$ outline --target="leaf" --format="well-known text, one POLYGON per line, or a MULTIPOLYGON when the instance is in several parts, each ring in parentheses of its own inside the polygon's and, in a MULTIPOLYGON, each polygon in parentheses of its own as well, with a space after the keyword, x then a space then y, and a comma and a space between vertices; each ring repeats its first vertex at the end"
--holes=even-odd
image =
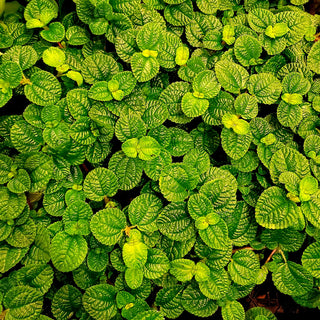
MULTIPOLYGON (((123 245, 122 252, 123 260, 125 264, 128 268, 137 269, 142 269, 145 264, 147 260, 148 250, 148 248, 143 242, 131 240, 131 242, 129 237, 129 241, 123 245)), ((130 236, 131 238, 131 233, 130 236)))
POLYGON ((2 56, 2 61, 4 62, 11 61, 16 63, 20 65, 21 70, 25 70, 31 67, 36 63, 38 58, 36 50, 31 46, 29 45, 22 46, 20 45, 15 45, 6 51, 2 56))
POLYGON ((258 102, 266 104, 272 104, 276 102, 280 95, 282 90, 282 86, 279 80, 275 76, 270 73, 260 73, 251 75, 248 84, 248 89, 250 94, 256 96, 258 102))
POLYGON ((49 290, 53 282, 54 274, 53 270, 50 265, 42 264, 37 265, 28 265, 20 269, 14 273, 14 278, 18 285, 25 285, 35 289, 43 295, 49 290))
POLYGON ((67 318, 71 314, 79 310, 81 306, 81 301, 82 295, 80 291, 76 288, 68 284, 61 287, 55 294, 53 298, 51 307, 52 313, 57 320, 61 320, 67 318))
POLYGON ((226 294, 228 290, 230 284, 227 272, 223 269, 219 269, 221 270, 211 270, 209 279, 207 281, 201 282, 199 283, 199 287, 202 294, 211 299, 216 300, 223 298, 226 294))
POLYGON ((170 264, 169 260, 164 252, 159 249, 155 248, 151 248, 153 249, 148 249, 148 253, 147 260, 144 266, 143 273, 144 277, 148 279, 157 279, 161 277, 166 273, 168 272, 170 265, 170 264))
POLYGON ((221 312, 223 320, 244 320, 245 318, 245 312, 243 306, 237 301, 231 301, 221 308, 221 312))
POLYGON ((18 193, 23 193, 29 190, 31 186, 31 181, 29 176, 26 170, 22 169, 19 169, 16 175, 8 182, 7 187, 11 192, 18 193))
POLYGON ((149 22, 142 27, 137 34, 136 40, 139 48, 142 51, 146 49, 149 50, 157 50, 160 44, 163 39, 163 28, 161 24, 159 23, 153 22, 149 22))
POLYGON ((89 33, 83 28, 79 26, 70 26, 66 31, 66 38, 68 41, 67 43, 70 45, 79 45, 77 46, 83 45, 90 41, 89 33))
POLYGON ((226 153, 230 157, 235 160, 238 160, 244 156, 248 150, 249 149, 252 138, 252 136, 250 132, 248 134, 244 134, 240 135, 236 133, 231 129, 224 128, 222 129, 221 138, 221 142, 223 149, 226 153))
POLYGON ((270 169, 269 167, 271 177, 274 183, 278 183, 278 180, 281 173, 286 171, 293 172, 298 175, 300 179, 306 176, 310 173, 309 165, 307 159, 300 153, 296 150, 288 147, 285 147, 275 152, 271 159, 270 164, 270 169))
POLYGON ((163 320, 165 319, 162 313, 156 310, 147 310, 149 311, 144 311, 137 314, 132 320, 163 320))
POLYGON ((53 264, 57 270, 64 272, 68 272, 74 270, 79 267, 84 260, 87 254, 88 248, 86 240, 82 236, 78 235, 70 235, 63 231, 58 232, 52 240, 50 248, 50 253, 53 264))
POLYGON ((161 175, 159 179, 159 183, 160 189, 165 198, 170 201, 177 202, 182 201, 189 196, 189 191, 195 188, 198 182, 199 178, 198 174, 192 170, 192 168, 188 166, 183 164, 176 164, 171 164, 166 167, 161 171, 161 175))
MULTIPOLYGON (((17 87, 22 79, 23 74, 21 69, 18 63, 10 61, 9 61, 2 63, 0 66, 0 78, 1 80, 6 82, 7 83, 9 88, 13 88, 17 87)), ((4 88, 3 90, 2 88, 2 94, 6 92, 3 92, 4 88)))
POLYGON ((320 74, 320 57, 319 59, 320 53, 320 46, 319 42, 315 42, 311 48, 307 57, 307 63, 309 68, 313 71, 318 74, 320 74))
POLYGON ((256 221, 261 225, 266 228, 273 229, 283 229, 295 225, 297 219, 299 214, 297 205, 286 197, 285 191, 275 186, 273 186, 263 191, 258 200, 256 205, 256 209, 255 213, 256 221))
POLYGON ((304 215, 307 219, 309 221, 315 226, 318 228, 320 227, 319 219, 319 215, 320 197, 320 191, 317 191, 317 192, 310 196, 310 200, 302 202, 301 207, 302 211, 304 215))
POLYGON ((185 164, 196 169, 200 175, 201 174, 202 174, 209 170, 210 166, 210 161, 209 154, 205 151, 203 149, 197 148, 193 148, 195 149, 192 149, 184 156, 183 161, 185 164))
POLYGON ((42 70, 37 72, 33 73, 30 79, 31 84, 27 84, 24 88, 24 92, 27 98, 32 102, 41 106, 48 106, 56 103, 60 99, 62 91, 61 90, 61 86, 58 80, 51 73, 42 70))
POLYGON ((209 317, 217 311, 218 307, 213 300, 207 297, 199 290, 197 286, 191 283, 183 292, 181 300, 182 305, 186 311, 196 316, 201 317, 209 317))
POLYGON ((0 272, 3 273, 7 272, 21 261, 28 251, 29 249, 28 247, 24 248, 14 248, 10 246, 6 245, 2 245, 0 249, 0 272))
POLYGON ((281 101, 278 107, 277 112, 277 117, 279 121, 283 126, 293 128, 298 126, 302 120, 303 118, 303 113, 302 109, 300 105, 289 104, 283 101, 281 101))
POLYGON ((228 271, 230 275, 232 280, 236 283, 242 285, 246 285, 256 283, 256 281, 260 267, 259 261, 253 251, 243 249, 238 251, 233 254, 232 259, 228 266, 228 271))
POLYGON ((110 319, 115 316, 117 312, 116 301, 116 295, 117 291, 114 286, 107 284, 100 284, 89 287, 85 292, 82 299, 82 302, 85 309, 94 319, 99 320, 103 320, 110 319))
POLYGON ((9 309, 6 318, 11 317, 11 319, 24 319, 26 318, 31 320, 38 319, 42 309, 43 303, 43 298, 41 293, 35 289, 31 287, 18 285, 13 287, 6 292, 3 303, 6 309, 9 309))
POLYGON ((300 265, 291 261, 286 262, 288 263, 280 263, 275 271, 272 275, 272 279, 277 289, 282 293, 294 296, 300 296, 306 293, 312 289, 313 283, 313 279, 311 274, 305 269, 300 265))
POLYGON ((194 91, 203 95, 203 98, 208 99, 212 98, 218 94, 221 88, 217 81, 216 77, 214 72, 210 70, 204 70, 206 71, 199 72, 195 77, 193 81, 192 86, 194 91))
POLYGON ((297 93, 295 94, 305 95, 310 89, 311 85, 309 81, 310 80, 305 79, 304 77, 301 73, 297 72, 290 72, 282 79, 283 92, 292 94, 297 93))
POLYGON ((111 56, 104 54, 100 52, 97 52, 85 58, 81 66, 81 73, 84 79, 87 83, 92 84, 96 81, 107 81, 111 79, 112 75, 116 74, 120 70, 115 60, 111 56))
POLYGON ((91 207, 85 202, 79 201, 75 201, 70 203, 64 213, 63 216, 64 230, 70 235, 89 235, 90 233, 89 223, 91 218, 93 214, 91 207))
POLYGON ((114 98, 113 97, 111 93, 108 88, 108 82, 106 81, 98 81, 93 84, 88 93, 89 98, 100 101, 110 101, 114 98))
POLYGON ((46 29, 41 31, 40 34, 43 39, 50 42, 59 42, 63 40, 65 36, 65 29, 62 23, 58 22, 52 22, 54 23, 50 23, 47 31, 46 29))
POLYGON ((320 244, 319 242, 315 242, 311 244, 304 250, 304 251, 301 258, 302 265, 313 277, 320 278, 320 270, 319 266, 320 252, 320 244))
POLYGON ((274 14, 270 11, 262 8, 255 8, 248 13, 248 21, 250 26, 254 31, 259 32, 264 32, 267 28, 270 25, 274 25, 276 22, 276 18, 274 14))
POLYGON ((77 89, 73 89, 67 92, 66 98, 68 109, 70 113, 74 119, 78 119, 82 116, 88 116, 88 112, 89 110, 93 112, 93 108, 89 98, 90 92, 90 90, 88 91, 84 89, 79 88, 77 89))
POLYGON ((251 119, 255 118, 258 114, 258 105, 257 100, 255 96, 252 96, 247 93, 244 93, 239 95, 236 99, 234 103, 234 106, 236 113, 245 119, 251 119))
POLYGON ((232 93, 239 94, 241 89, 245 89, 249 76, 248 72, 241 66, 235 63, 228 61, 222 60, 215 63, 215 72, 219 82, 224 89, 232 93))
POLYGON ((160 306, 160 312, 164 314, 167 317, 172 318, 176 318, 181 315, 184 309, 183 308, 181 304, 181 299, 182 295, 183 287, 177 285, 172 287, 167 288, 163 288, 157 293, 156 300, 155 300, 157 305, 160 306))
POLYGON ((103 244, 108 245, 113 245, 117 243, 120 239, 122 235, 122 231, 126 228, 126 218, 123 212, 116 208, 108 208, 99 211, 95 214, 93 216, 90 223, 90 228, 95 238, 103 244))
POLYGON ((24 193, 20 194, 13 193, 3 186, 1 186, 0 189, 0 219, 3 220, 9 220, 17 218, 22 212, 26 205, 26 197, 24 193))
POLYGON ((114 172, 110 170, 102 167, 98 167, 90 171, 87 175, 84 181, 84 186, 83 184, 84 191, 87 197, 92 200, 97 201, 103 200, 104 196, 113 197, 117 192, 119 187, 117 177, 114 172))
POLYGON ((234 45, 234 52, 237 59, 243 66, 248 67, 248 66, 257 64, 259 60, 258 60, 262 52, 262 48, 260 43, 259 42, 255 37, 248 35, 244 35, 240 36, 236 41, 234 45))
POLYGON ((29 124, 25 120, 15 121, 15 124, 11 127, 10 134, 10 138, 14 146, 18 151, 23 152, 38 151, 43 143, 42 130, 29 124))
POLYGON ((155 57, 152 56, 146 57, 141 53, 136 53, 132 56, 131 61, 131 65, 132 71, 137 81, 141 82, 145 82, 150 80, 156 76, 159 71, 160 66, 158 61, 157 61, 155 57))
POLYGON ((130 289, 135 289, 139 288, 142 284, 143 280, 143 272, 141 268, 137 268, 129 267, 125 270, 125 280, 130 289))
POLYGON ((161 200, 157 196, 147 193, 146 194, 142 194, 132 200, 129 205, 128 210, 129 219, 132 225, 137 225, 138 229, 142 231, 147 231, 151 232, 157 230, 157 227, 155 223, 158 216, 163 206, 161 200))
POLYGON ((170 262, 170 273, 179 281, 184 282, 189 281, 193 278, 195 269, 195 265, 194 261, 187 259, 178 259, 170 262))
POLYGON ((29 247, 33 242, 35 238, 36 234, 36 226, 34 222, 30 217, 26 222, 20 225, 16 226, 15 227, 10 235, 6 240, 8 244, 14 247, 29 247))
POLYGON ((182 101, 181 108, 184 114, 188 117, 197 117, 205 113, 209 106, 209 102, 207 99, 195 97, 192 93, 187 93, 183 96, 182 101))
POLYGON ((121 151, 112 155, 108 165, 109 169, 114 172, 118 179, 119 189, 122 190, 129 190, 137 186, 141 179, 143 171, 143 161, 137 158, 132 158, 126 157, 124 153, 121 151))
POLYGON ((180 241, 185 241, 193 237, 195 233, 194 226, 191 219, 186 211, 185 204, 184 202, 178 202, 176 203, 171 203, 164 208, 160 214, 157 220, 157 224, 159 231, 170 239, 180 241))
POLYGON ((182 3, 170 5, 165 8, 164 12, 164 16, 167 21, 171 24, 175 26, 184 26, 188 25, 191 21, 194 15, 192 3, 191 1, 183 1, 182 3))
POLYGON ((259 320, 259 316, 265 317, 268 320, 275 320, 277 319, 273 313, 270 310, 263 307, 253 307, 246 311, 245 315, 247 320, 254 320, 258 318, 259 320))

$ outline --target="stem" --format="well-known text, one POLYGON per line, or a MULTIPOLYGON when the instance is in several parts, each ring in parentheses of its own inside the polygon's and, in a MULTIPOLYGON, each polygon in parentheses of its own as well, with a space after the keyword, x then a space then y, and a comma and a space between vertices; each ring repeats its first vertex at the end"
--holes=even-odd
POLYGON ((264 264, 264 265, 268 263, 274 254, 277 252, 278 248, 277 248, 273 250, 268 257, 264 264))
POLYGON ((56 43, 58 44, 59 48, 64 49, 64 46, 59 42, 56 43))
POLYGON ((285 262, 286 264, 287 262, 287 260, 282 250, 280 249, 279 248, 279 253, 280 253, 282 257, 285 262))
POLYGON ((240 250, 246 249, 254 251, 254 249, 252 247, 248 246, 246 247, 245 247, 234 249, 233 248, 232 253, 234 253, 240 250))

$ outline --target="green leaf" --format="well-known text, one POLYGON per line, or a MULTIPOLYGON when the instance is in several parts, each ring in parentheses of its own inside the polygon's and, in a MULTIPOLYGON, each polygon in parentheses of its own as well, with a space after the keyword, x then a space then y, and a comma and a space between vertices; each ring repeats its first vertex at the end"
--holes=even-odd
POLYGON ((61 90, 61 86, 59 82, 56 77, 55 77, 50 73, 46 71, 39 71, 34 73, 33 73, 30 79, 31 84, 27 84, 24 88, 24 92, 27 98, 32 102, 41 106, 48 106, 56 103, 60 99, 62 91, 61 90))
POLYGON ((126 217, 122 211, 116 208, 108 208, 99 211, 95 214, 93 216, 90 223, 90 227, 91 231, 97 240, 106 245, 113 245, 117 243, 120 239, 122 235, 122 231, 126 228, 126 217))
POLYGON ((111 93, 108 88, 108 82, 106 81, 98 81, 93 84, 88 93, 88 97, 95 100, 102 101, 110 101, 114 98, 113 97, 111 93))
POLYGON ((318 242, 314 242, 305 249, 302 255, 301 259, 302 265, 313 277, 320 278, 320 270, 319 266, 320 266, 319 262, 320 258, 320 243, 318 242))
POLYGON ((52 1, 48 0, 31 0, 27 5, 24 11, 24 17, 27 22, 26 25, 27 28, 40 28, 48 24, 52 20, 58 17, 58 7, 56 3, 52 1))
POLYGON ((245 315, 245 319, 249 320, 253 320, 257 319, 257 320, 262 317, 262 319, 267 320, 274 320, 278 319, 276 317, 270 310, 263 307, 253 307, 246 311, 245 315))
POLYGON ((221 308, 221 312, 223 320, 244 320, 245 318, 245 312, 243 306, 237 301, 230 301, 232 302, 227 302, 227 304, 221 308))
POLYGON ((195 97, 193 93, 187 93, 183 96, 182 101, 181 108, 184 114, 188 117, 196 117, 201 115, 205 113, 209 106, 209 102, 207 99, 195 97))
POLYGON ((221 138, 221 142, 223 150, 225 151, 227 155, 231 157, 232 159, 237 160, 243 157, 249 149, 252 138, 252 136, 250 132, 247 134, 238 134, 231 129, 224 128, 222 129, 221 138))
POLYGON ((146 57, 141 53, 136 53, 132 56, 131 61, 131 65, 132 71, 137 81, 141 82, 145 82, 150 80, 156 76, 159 71, 160 66, 159 63, 156 58, 152 56, 146 57))
POLYGON ((170 153, 164 149, 163 148, 160 152, 159 156, 155 157, 151 160, 145 162, 144 171, 149 178, 155 181, 159 179, 161 172, 162 168, 165 167, 170 164, 172 160, 171 157, 170 153))
POLYGON ((72 26, 68 28, 66 32, 66 38, 68 41, 67 43, 70 45, 83 45, 90 41, 89 33, 83 28, 79 26, 72 26))
POLYGON ((239 95, 236 99, 234 103, 234 106, 236 113, 245 119, 251 119, 255 118, 258 114, 258 107, 257 98, 254 96, 248 94, 248 93, 244 93, 239 95))
POLYGON ((318 74, 320 74, 320 44, 318 40, 317 42, 315 42, 311 48, 308 55, 307 60, 308 67, 313 71, 318 74))
POLYGON ((81 73, 84 79, 87 83, 92 84, 97 81, 107 81, 111 79, 112 75, 116 74, 119 70, 119 67, 116 62, 110 55, 104 54, 100 52, 97 52, 85 58, 81 66, 81 73))
POLYGON ((214 72, 210 70, 204 70, 206 71, 199 72, 195 77, 192 84, 193 89, 195 94, 196 92, 202 94, 203 98, 208 99, 212 98, 218 94, 221 88, 217 81, 216 77, 214 72))
POLYGON ((90 316, 97 320, 104 320, 113 318, 117 312, 116 301, 116 297, 117 291, 114 286, 107 284, 99 284, 91 287, 86 290, 83 296, 82 301, 84 308, 88 312, 90 316))
POLYGON ((186 1, 180 1, 180 3, 167 6, 166 7, 164 11, 164 16, 167 21, 171 24, 175 26, 184 26, 188 25, 191 21, 194 15, 192 2, 188 0, 186 1))
POLYGON ((290 72, 284 77, 282 81, 283 91, 285 93, 294 94, 294 93, 302 95, 305 95, 310 89, 311 85, 309 81, 310 80, 305 79, 303 75, 301 73, 297 72, 290 72))
POLYGON ((303 155, 296 150, 288 147, 285 147, 275 152, 271 159, 270 164, 270 169, 269 167, 271 177, 274 183, 278 183, 278 180, 281 173, 288 171, 297 174, 300 179, 310 174, 310 171, 308 161, 303 155))
POLYGON ((11 61, 16 63, 20 65, 21 70, 25 70, 31 67, 37 62, 38 58, 37 52, 36 51, 32 46, 28 45, 23 46, 19 45, 15 45, 5 52, 2 56, 2 61, 5 62, 11 61))
POLYGON ((86 89, 82 89, 78 88, 80 89, 73 89, 67 92, 66 99, 68 109, 70 113, 74 119, 78 119, 82 116, 88 116, 88 111, 94 112, 94 108, 91 103, 89 98, 90 90, 88 92, 86 89))
MULTIPOLYGON (((0 78, 1 80, 6 82, 7 83, 9 88, 13 88, 17 87, 22 79, 23 74, 21 69, 18 63, 10 61, 9 61, 2 63, 0 66, 0 78)), ((5 90, 2 86, 2 93, 7 93, 3 91, 5 90)))
POLYGON ((82 295, 80 291, 76 288, 68 284, 61 287, 55 294, 53 298, 51 307, 52 313, 57 320, 66 319, 71 314, 79 310, 81 306, 81 301, 82 295))
POLYGON ((92 200, 98 201, 102 200, 105 196, 112 197, 117 193, 118 189, 118 182, 117 177, 114 172, 108 169, 101 167, 94 169, 88 173, 84 181, 84 186, 83 184, 84 191, 87 197, 92 200))
POLYGON ((147 310, 149 311, 144 311, 137 314, 132 320, 163 320, 165 319, 162 313, 156 310, 147 310))
POLYGON ((3 273, 7 272, 21 261, 28 251, 29 249, 28 247, 24 248, 14 248, 10 246, 6 245, 2 245, 0 249, 0 272, 3 273))
POLYGON ((232 93, 239 94, 241 90, 246 88, 248 79, 249 79, 249 75, 245 68, 235 63, 224 60, 220 60, 215 65, 215 72, 219 82, 224 89, 232 93))
POLYGON ((299 197, 301 201, 306 201, 310 200, 310 196, 315 193, 318 189, 318 180, 312 176, 307 176, 302 179, 301 180, 299 184, 299 197))
POLYGON ((33 242, 35 238, 36 234, 36 226, 34 222, 30 217, 26 222, 20 225, 15 226, 15 227, 10 235, 6 240, 9 245, 16 247, 29 247, 33 242))
POLYGON ((255 31, 261 33, 259 32, 264 32, 267 28, 268 26, 273 25, 276 23, 276 18, 274 14, 270 11, 262 8, 255 8, 248 13, 248 21, 251 28, 255 31))
POLYGON ((285 101, 281 101, 278 106, 277 111, 277 117, 279 121, 283 126, 293 128, 298 126, 302 120, 303 118, 303 112, 301 107, 299 104, 297 105, 291 101, 291 104, 287 103, 290 100, 283 99, 285 101))
POLYGON ((174 163, 167 166, 161 171, 161 175, 159 179, 159 183, 160 189, 165 198, 170 201, 177 202, 182 201, 189 196, 189 191, 194 189, 199 181, 199 177, 197 173, 191 169, 193 168, 183 164, 174 163))
POLYGON ((244 35, 240 36, 236 41, 234 45, 234 52, 237 59, 243 66, 247 67, 251 65, 255 65, 259 62, 259 58, 262 52, 262 47, 259 41, 254 37, 250 35, 244 35))
POLYGON ((123 91, 123 93, 125 96, 130 94, 133 90, 136 85, 136 81, 137 82, 132 72, 128 71, 123 71, 125 72, 120 72, 114 75, 112 79, 118 81, 119 85, 119 89, 123 91))
POLYGON ((195 233, 194 225, 188 214, 186 210, 186 206, 184 202, 179 202, 177 203, 171 203, 165 207, 160 214, 157 220, 157 224, 159 231, 170 239, 180 241, 185 241, 193 237, 195 233))
POLYGON ((199 282, 199 287, 202 294, 211 299, 216 300, 223 298, 226 294, 230 285, 230 281, 227 272, 223 269, 219 269, 221 270, 211 270, 210 272, 210 276, 208 280, 203 282, 199 282))
POLYGON ((276 102, 280 95, 282 90, 282 86, 279 80, 275 76, 270 73, 260 73, 251 75, 248 84, 248 89, 250 94, 256 96, 257 100, 261 103, 270 105, 276 102))
POLYGON ((31 181, 29 175, 26 170, 22 169, 19 169, 16 175, 8 182, 7 187, 9 190, 10 191, 16 193, 23 193, 29 190, 31 186, 31 181))
POLYGON ((218 307, 212 299, 210 299, 203 294, 196 285, 191 283, 183 292, 181 300, 182 305, 186 311, 196 316, 201 317, 209 317, 217 311, 218 307))
POLYGON ((195 149, 192 149, 185 155, 183 159, 183 163, 191 167, 195 168, 198 172, 200 174, 202 174, 209 170, 210 166, 210 161, 209 154, 205 151, 203 149, 197 148, 193 148, 195 149))
POLYGON ((28 265, 20 269, 14 273, 14 277, 18 285, 25 285, 34 288, 43 295, 49 290, 51 286, 53 281, 54 275, 52 268, 48 265, 44 264, 40 264, 38 265, 28 265))
POLYGON ((31 287, 22 285, 18 285, 13 287, 6 292, 3 303, 6 309, 9 309, 6 318, 10 317, 12 319, 28 319, 33 320, 38 318, 42 310, 43 302, 42 293, 31 287))
POLYGON ((62 23, 58 22, 52 22, 54 23, 50 23, 47 31, 46 29, 41 31, 40 34, 43 39, 50 42, 59 42, 63 40, 65 36, 65 29, 62 23))
POLYGON ((234 253, 232 257, 231 261, 228 266, 228 271, 230 275, 232 280, 236 283, 242 285, 247 285, 255 283, 257 278, 260 267, 260 264, 254 252, 249 250, 243 249, 245 250, 240 250, 234 253))
POLYGON ((320 197, 320 191, 317 191, 317 192, 311 195, 309 201, 306 201, 302 202, 301 207, 302 211, 304 215, 307 219, 309 221, 315 226, 320 229, 319 217, 320 197))
POLYGON ((300 265, 291 261, 284 263, 280 263, 277 267, 276 271, 272 275, 272 279, 277 289, 282 293, 294 296, 300 296, 306 293, 312 289, 313 283, 313 278, 311 274, 305 269, 300 265))
POLYGON ((176 318, 181 315, 184 309, 183 308, 181 304, 181 299, 182 295, 183 287, 177 285, 172 287, 167 288, 163 288, 157 293, 156 300, 155 300, 157 305, 160 306, 160 312, 164 314, 167 317, 172 318, 176 318))
POLYGON ((256 221, 261 225, 266 228, 273 229, 283 229, 295 225, 299 214, 299 209, 296 204, 288 199, 285 191, 275 186, 273 186, 263 191, 258 200, 256 205, 256 209, 255 213, 256 221))
POLYGON ((164 252, 159 249, 155 248, 151 248, 153 249, 148 249, 148 254, 146 262, 144 266, 143 273, 144 277, 148 279, 157 279, 161 277, 166 273, 168 272, 170 265, 170 264, 169 260, 164 252))
POLYGON ((194 261, 187 259, 178 259, 170 262, 170 273, 179 281, 183 282, 190 281, 193 277, 195 273, 195 265, 194 261))
POLYGON ((109 169, 115 173, 118 179, 119 189, 122 190, 129 190, 137 186, 141 179, 143 171, 143 161, 137 158, 132 158, 126 157, 124 153, 121 151, 112 155, 108 165, 109 169))
POLYGON ((84 260, 87 254, 88 248, 86 240, 82 236, 78 235, 70 235, 63 231, 58 232, 52 240, 50 248, 50 253, 53 264, 57 270, 64 272, 68 272, 74 270, 79 267, 84 260))
POLYGON ((147 193, 146 194, 142 194, 132 200, 129 205, 128 210, 129 219, 132 225, 137 225, 138 229, 142 231, 148 232, 156 231, 157 227, 155 222, 162 208, 162 202, 157 196, 147 193))
POLYGON ((3 186, 1 186, 0 189, 0 219, 3 220, 9 220, 17 218, 22 212, 26 205, 26 197, 24 193, 19 194, 13 193, 3 186))
POLYGON ((93 214, 91 207, 86 202, 80 201, 75 201, 70 203, 65 211, 63 215, 63 221, 66 234, 67 233, 70 235, 86 235, 90 234, 89 222, 93 214))

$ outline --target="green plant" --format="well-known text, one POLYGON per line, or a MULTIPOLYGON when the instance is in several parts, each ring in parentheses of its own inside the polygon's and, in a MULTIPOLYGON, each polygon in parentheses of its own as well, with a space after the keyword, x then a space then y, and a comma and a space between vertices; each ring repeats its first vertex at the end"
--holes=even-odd
POLYGON ((0 1, 0 60, 0 107, 13 109, 17 101, 25 103, 22 114, 0 116, 0 317, 9 320, 82 319, 106 320, 111 319, 150 320, 179 317, 184 310, 199 317, 209 317, 220 308, 224 320, 276 319, 271 312, 263 308, 244 309, 239 301, 269 277, 279 291, 292 297, 300 305, 312 308, 320 307, 320 126, 320 66, 319 15, 311 15, 304 10, 305 0, 278 1, 246 0, 75 0, 74 10, 67 12, 67 1, 31 0, 24 3, 0 1))

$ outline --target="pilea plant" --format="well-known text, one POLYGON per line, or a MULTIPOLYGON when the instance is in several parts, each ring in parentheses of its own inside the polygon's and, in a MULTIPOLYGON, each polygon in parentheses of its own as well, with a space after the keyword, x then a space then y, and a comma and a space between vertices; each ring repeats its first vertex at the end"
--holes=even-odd
POLYGON ((246 310, 238 300, 248 295, 258 285, 268 281, 301 306, 312 308, 320 307, 320 97, 320 41, 317 33, 320 17, 305 12, 305 0, 244 0, 79 0, 69 1, 39 0, 5 2, 0 0, 0 106, 7 112, 0 119, 0 318, 10 320, 82 319, 107 320, 111 319, 148 320, 174 319, 186 311, 198 317, 209 317, 219 310, 224 320, 271 320, 276 318, 268 309, 258 307, 246 310), (15 105, 25 103, 22 114, 16 114, 15 105))

